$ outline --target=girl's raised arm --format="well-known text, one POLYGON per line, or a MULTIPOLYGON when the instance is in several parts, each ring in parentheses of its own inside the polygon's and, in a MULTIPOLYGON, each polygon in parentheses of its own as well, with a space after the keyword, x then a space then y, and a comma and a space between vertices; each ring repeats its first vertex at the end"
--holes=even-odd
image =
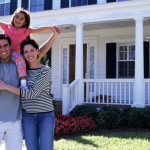
POLYGON ((4 23, 0 22, 0 27, 2 27, 2 24, 4 23))
POLYGON ((31 29, 31 33, 37 33, 44 32, 52 30, 52 26, 50 27, 45 27, 35 28, 31 29))
POLYGON ((52 31, 53 33, 52 34, 46 42, 41 46, 40 47, 39 52, 39 56, 38 60, 39 60, 49 51, 56 39, 60 33, 60 28, 59 27, 55 28, 57 27, 52 27, 52 31))

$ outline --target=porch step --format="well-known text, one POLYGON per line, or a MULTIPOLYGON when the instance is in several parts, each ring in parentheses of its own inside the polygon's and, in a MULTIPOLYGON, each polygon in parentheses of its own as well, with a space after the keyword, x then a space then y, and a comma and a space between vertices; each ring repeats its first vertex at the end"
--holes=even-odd
POLYGON ((62 114, 62 101, 60 100, 53 100, 54 109, 55 115, 62 114))

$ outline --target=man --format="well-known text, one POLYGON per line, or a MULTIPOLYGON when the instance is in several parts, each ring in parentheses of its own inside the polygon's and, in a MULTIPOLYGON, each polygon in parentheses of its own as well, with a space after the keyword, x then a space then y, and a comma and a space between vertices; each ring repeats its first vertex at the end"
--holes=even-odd
MULTIPOLYGON (((5 90, 0 90, 0 141, 1 143, 3 138, 4 139, 6 147, 6 150, 21 150, 22 148, 22 144, 23 138, 21 121, 22 115, 21 117, 21 112, 20 97, 17 95, 5 90)), ((16 86, 14 87, 19 87, 19 79, 16 67, 16 64, 12 61, 11 56, 11 42, 10 38, 6 35, 2 34, 0 34, 0 79, 11 85, 16 86)))

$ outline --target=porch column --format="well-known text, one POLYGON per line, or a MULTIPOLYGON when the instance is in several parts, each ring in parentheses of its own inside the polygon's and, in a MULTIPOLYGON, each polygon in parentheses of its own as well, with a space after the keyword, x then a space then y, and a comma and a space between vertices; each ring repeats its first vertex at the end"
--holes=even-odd
POLYGON ((138 18, 134 18, 135 22, 135 76, 134 89, 133 106, 134 107, 140 108, 144 108, 145 106, 145 96, 144 92, 145 94, 144 81, 144 61, 143 56, 144 58, 143 53, 143 19, 145 18, 140 17, 138 18))
POLYGON ((84 86, 82 81, 83 77, 83 24, 81 23, 77 23, 76 26, 76 54, 75 58, 76 56, 75 61, 75 80, 79 80, 78 79, 80 80, 79 84, 79 88, 78 99, 77 104, 79 105, 83 104, 84 100, 84 86))
POLYGON ((76 23, 76 54, 75 58, 76 56, 75 61, 75 79, 83 79, 83 25, 82 23, 78 23, 77 25, 76 23))
POLYGON ((21 8, 21 0, 18 0, 17 4, 17 8, 21 8))

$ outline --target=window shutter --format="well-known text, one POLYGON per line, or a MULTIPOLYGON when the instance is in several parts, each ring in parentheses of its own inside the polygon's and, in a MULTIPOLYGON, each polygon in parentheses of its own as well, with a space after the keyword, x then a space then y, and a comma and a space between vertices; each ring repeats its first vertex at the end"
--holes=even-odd
POLYGON ((149 42, 144 42, 144 78, 149 78, 149 42))
POLYGON ((107 3, 114 2, 116 2, 116 0, 107 0, 107 3))
POLYGON ((10 15, 12 15, 17 8, 17 0, 11 0, 10 3, 10 15))
POLYGON ((22 8, 27 9, 28 9, 28 5, 29 1, 27 0, 22 0, 22 8))
POLYGON ((65 8, 69 7, 69 0, 61 0, 61 8, 65 8))
POLYGON ((71 7, 73 7, 77 6, 77 0, 71 0, 71 7))
POLYGON ((88 0, 88 5, 95 4, 97 4, 97 0, 88 0))
POLYGON ((107 43, 106 46, 106 78, 116 78, 116 43, 107 43))
POLYGON ((45 0, 44 6, 44 10, 51 10, 52 8, 52 0, 45 0))

